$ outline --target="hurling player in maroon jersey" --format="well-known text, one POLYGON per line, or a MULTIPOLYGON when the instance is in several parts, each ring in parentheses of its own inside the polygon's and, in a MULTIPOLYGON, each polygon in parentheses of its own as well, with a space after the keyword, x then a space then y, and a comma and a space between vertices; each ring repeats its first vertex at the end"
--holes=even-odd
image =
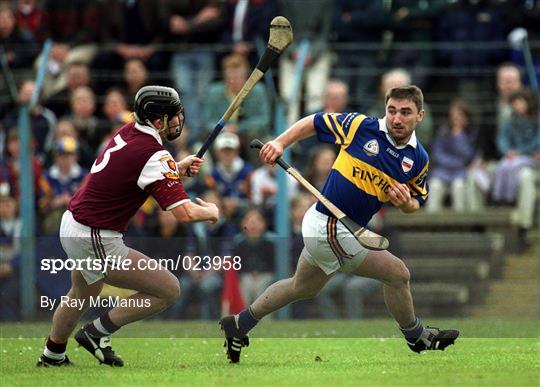
POLYGON ((151 258, 124 245, 122 236, 131 218, 151 194, 163 210, 171 211, 179 222, 217 221, 219 214, 217 206, 197 198, 194 203, 190 200, 183 187, 181 180, 189 168, 191 174, 197 173, 203 160, 192 155, 177 163, 163 145, 164 140, 172 141, 180 136, 184 122, 183 107, 178 94, 174 89, 160 86, 145 86, 139 90, 135 98, 135 122, 127 124, 118 131, 95 161, 82 186, 72 199, 62 219, 60 234, 61 243, 68 257, 81 265, 83 269, 72 271, 72 287, 54 313, 51 331, 37 366, 58 366, 71 364, 65 353, 68 339, 93 299, 99 295, 104 283, 121 288, 132 289, 137 292, 90 323, 81 328, 75 335, 75 340, 101 362, 113 366, 123 366, 123 361, 111 348, 110 335, 124 325, 158 313, 172 304, 180 296, 180 285, 178 279, 170 272, 164 268, 153 270, 148 269, 151 258))

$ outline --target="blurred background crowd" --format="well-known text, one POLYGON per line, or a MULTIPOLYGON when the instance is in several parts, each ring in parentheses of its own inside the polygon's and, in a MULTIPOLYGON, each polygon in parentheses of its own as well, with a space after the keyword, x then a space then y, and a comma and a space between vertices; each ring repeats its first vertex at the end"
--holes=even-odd
MULTIPOLYGON (((431 156, 430 195, 426 210, 436 212, 447 207, 459 212, 480 211, 489 205, 514 207, 523 248, 527 248, 527 234, 535 224, 540 148, 538 92, 530 88, 536 83, 527 76, 522 50, 507 43, 508 34, 518 26, 527 29, 534 62, 540 63, 540 1, 530 0, 148 0, 0 0, 0 57, 3 75, 0 84, 0 234, 2 249, 0 260, 1 319, 17 319, 19 207, 19 107, 31 101, 42 44, 49 38, 53 43, 38 104, 30 111, 38 236, 57 236, 61 215, 99 153, 119 127, 132 120, 131 110, 136 91, 146 84, 170 85, 179 91, 185 107, 186 128, 180 139, 166 146, 178 160, 196 151, 249 75, 267 41, 269 23, 277 14, 286 16, 294 28, 294 41, 271 71, 271 82, 259 82, 217 139, 200 175, 183 182, 190 195, 217 203, 223 216, 217 224, 181 225, 149 199, 134 218, 125 237, 162 239, 181 238, 183 254, 236 255, 243 257, 239 279, 242 299, 247 304, 275 279, 272 235, 277 187, 274 170, 261 164, 247 145, 252 138, 268 139, 275 132, 277 102, 286 102, 285 122, 291 123, 302 116, 319 111, 331 112, 354 111, 384 117, 384 95, 389 88, 413 83, 424 89, 426 116, 416 133, 431 156), (294 76, 299 58, 304 59, 303 77, 294 99, 294 76)), ((222 295, 227 291, 222 271, 178 271, 184 291, 180 302, 166 313, 169 318, 195 317, 214 318, 222 312, 222 295)), ((308 139, 292 148, 292 161, 316 187, 321 188, 336 156, 336 148, 308 139)), ((332 293, 368 294, 377 285, 368 280, 338 277, 318 299, 319 315, 337 317, 332 293)), ((302 246, 301 217, 315 200, 290 179, 292 256, 296 258, 302 246)), ((346 297, 345 316, 362 316, 362 297, 346 297)), ((301 318, 313 313, 299 305, 294 312, 301 318)))

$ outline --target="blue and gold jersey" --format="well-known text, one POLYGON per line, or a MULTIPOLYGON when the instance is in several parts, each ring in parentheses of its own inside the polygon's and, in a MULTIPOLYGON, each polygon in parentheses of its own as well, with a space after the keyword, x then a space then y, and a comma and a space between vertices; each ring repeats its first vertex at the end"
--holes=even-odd
MULTIPOLYGON (((396 145, 388 132, 385 119, 379 119, 356 113, 317 113, 314 117, 314 124, 318 138, 322 142, 340 144, 340 151, 323 188, 323 195, 327 198, 358 224, 365 226, 382 205, 389 200, 388 194, 390 185, 396 182, 407 184, 413 197, 423 206, 428 196, 427 173, 429 162, 428 154, 413 134, 407 145, 396 145)), ((319 202, 316 209, 324 214, 331 215, 329 211, 319 202)))

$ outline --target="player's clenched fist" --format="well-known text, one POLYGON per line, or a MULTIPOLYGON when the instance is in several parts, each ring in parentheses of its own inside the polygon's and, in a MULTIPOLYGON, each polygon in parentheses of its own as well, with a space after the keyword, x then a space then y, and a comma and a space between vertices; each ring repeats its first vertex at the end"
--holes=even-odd
POLYGON ((389 190, 389 194, 388 192, 390 202, 395 206, 400 208, 409 202, 411 198, 410 191, 407 185, 405 184, 393 183, 395 184, 390 185, 389 190))
POLYGON ((198 174, 201 166, 204 161, 204 158, 199 158, 195 155, 191 155, 176 163, 177 165, 180 176, 185 176, 189 167, 189 176, 192 176, 198 174))
POLYGON ((275 164, 275 160, 280 157, 283 153, 283 145, 279 142, 275 140, 266 143, 261 149, 259 154, 262 161, 268 164, 273 165, 275 164))

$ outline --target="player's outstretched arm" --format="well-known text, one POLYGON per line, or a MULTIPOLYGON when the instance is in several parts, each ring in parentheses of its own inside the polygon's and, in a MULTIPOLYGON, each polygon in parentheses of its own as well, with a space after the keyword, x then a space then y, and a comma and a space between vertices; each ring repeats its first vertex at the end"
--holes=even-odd
POLYGON ((199 198, 196 198, 195 202, 189 201, 171 209, 171 211, 177 220, 183 223, 188 223, 200 221, 208 221, 211 223, 217 222, 219 215, 219 208, 213 203, 206 202, 199 198))
POLYGON ((276 159, 282 156, 284 149, 295 142, 311 136, 315 134, 314 119, 314 115, 310 115, 301 119, 295 123, 283 133, 273 140, 265 144, 260 151, 260 158, 266 163, 273 165, 276 159))

